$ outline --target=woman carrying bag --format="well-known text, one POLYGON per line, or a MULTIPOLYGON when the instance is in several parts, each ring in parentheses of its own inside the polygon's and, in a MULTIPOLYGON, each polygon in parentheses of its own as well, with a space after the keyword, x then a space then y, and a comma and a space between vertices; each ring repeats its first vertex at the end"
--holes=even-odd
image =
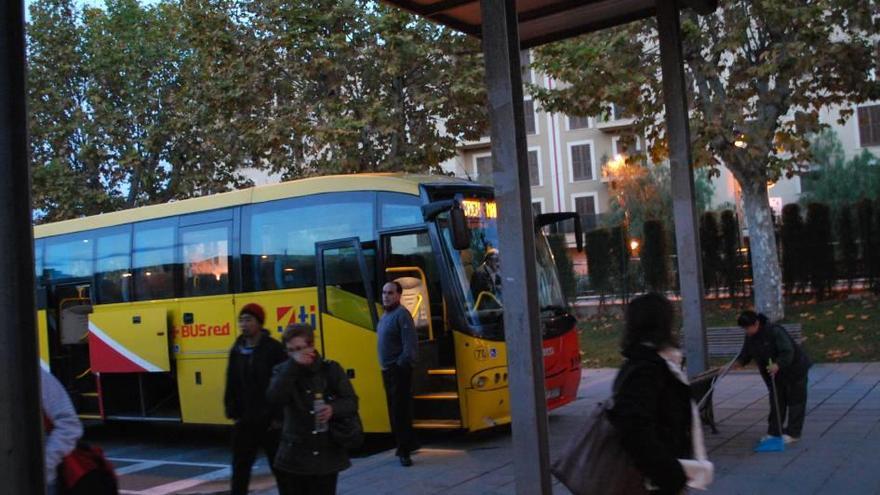
POLYGON ((622 342, 622 353, 626 359, 615 380, 612 398, 598 404, 562 450, 562 455, 553 463, 553 473, 576 495, 600 493, 606 495, 677 494, 684 492, 686 487, 706 489, 712 480, 713 466, 707 459, 697 410, 691 399, 690 389, 681 367, 681 356, 672 333, 674 311, 670 302, 662 295, 651 293, 633 299, 626 309, 626 327, 622 342))
POLYGON ((314 330, 307 324, 291 324, 281 337, 291 359, 276 366, 267 393, 268 401, 284 406, 284 420, 281 443, 273 466, 278 472, 278 486, 280 495, 330 495, 335 493, 339 472, 351 466, 347 451, 352 445, 351 437, 363 434, 358 414, 358 399, 345 372, 337 362, 322 359, 314 347, 314 330))
POLYGON ((643 477, 643 484, 650 494, 679 494, 688 486, 705 489, 712 478, 712 465, 706 459, 701 427, 686 378, 681 368, 681 353, 673 334, 674 310, 672 304, 662 295, 651 293, 632 299, 626 310, 626 325, 622 345, 622 355, 626 358, 614 382, 613 406, 608 416, 619 436, 623 449, 643 477))

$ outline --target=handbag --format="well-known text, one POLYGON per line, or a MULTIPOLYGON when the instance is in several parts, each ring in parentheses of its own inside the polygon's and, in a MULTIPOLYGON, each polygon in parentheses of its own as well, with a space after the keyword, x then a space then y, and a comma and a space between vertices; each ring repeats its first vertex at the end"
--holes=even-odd
MULTIPOLYGON (((330 419, 328 427, 328 434, 331 441, 340 446, 346 449, 355 449, 361 446, 364 441, 364 434, 363 425, 357 410, 351 415, 340 416, 334 415, 330 419)), ((336 390, 329 390, 328 400, 332 400, 338 394, 336 390)), ((326 388, 327 381, 323 374, 320 379, 322 389, 326 388)), ((325 373, 330 369, 329 366, 332 361, 326 360, 323 368, 325 373)))
POLYGON ((333 416, 329 423, 329 438, 335 443, 346 449, 354 449, 360 447, 364 441, 364 437, 363 426, 359 415, 356 411, 353 415, 339 417, 333 416))
POLYGON ((552 463, 551 472, 575 495, 626 495, 647 494, 642 475, 635 467, 633 461, 624 450, 618 433, 608 418, 608 412, 613 406, 612 399, 597 404, 585 421, 582 428, 566 443, 557 459, 552 463))

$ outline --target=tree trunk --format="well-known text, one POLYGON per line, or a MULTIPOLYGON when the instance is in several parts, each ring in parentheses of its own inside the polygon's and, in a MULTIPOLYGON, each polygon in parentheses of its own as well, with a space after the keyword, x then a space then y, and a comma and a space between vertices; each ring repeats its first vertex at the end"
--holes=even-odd
POLYGON ((765 181, 744 181, 741 184, 745 214, 748 227, 750 246, 755 310, 766 315, 772 321, 777 321, 784 317, 781 271, 777 251, 775 233, 765 181))

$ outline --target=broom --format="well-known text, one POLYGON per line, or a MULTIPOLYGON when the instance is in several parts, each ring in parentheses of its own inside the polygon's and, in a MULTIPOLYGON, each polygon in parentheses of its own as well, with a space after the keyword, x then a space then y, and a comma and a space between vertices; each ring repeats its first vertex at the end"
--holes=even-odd
MULTIPOLYGON (((771 392, 773 397, 778 428, 780 435, 778 436, 772 436, 764 440, 760 441, 754 449, 754 452, 784 452, 785 448, 784 438, 781 435, 782 429, 782 425, 779 407, 778 398, 775 382, 775 374, 771 376, 771 392)), ((773 364, 772 359, 768 361, 771 366, 773 364)))

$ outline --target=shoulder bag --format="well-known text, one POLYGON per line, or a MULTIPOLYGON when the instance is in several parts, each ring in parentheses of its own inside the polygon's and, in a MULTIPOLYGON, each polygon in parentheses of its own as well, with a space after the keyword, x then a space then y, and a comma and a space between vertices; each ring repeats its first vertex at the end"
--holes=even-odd
POLYGON ((613 495, 636 495, 647 494, 642 475, 635 467, 631 459, 624 451, 618 433, 607 417, 607 413, 612 407, 612 399, 597 404, 585 421, 583 425, 565 445, 551 467, 552 473, 575 495, 590 495, 594 494, 613 495))

